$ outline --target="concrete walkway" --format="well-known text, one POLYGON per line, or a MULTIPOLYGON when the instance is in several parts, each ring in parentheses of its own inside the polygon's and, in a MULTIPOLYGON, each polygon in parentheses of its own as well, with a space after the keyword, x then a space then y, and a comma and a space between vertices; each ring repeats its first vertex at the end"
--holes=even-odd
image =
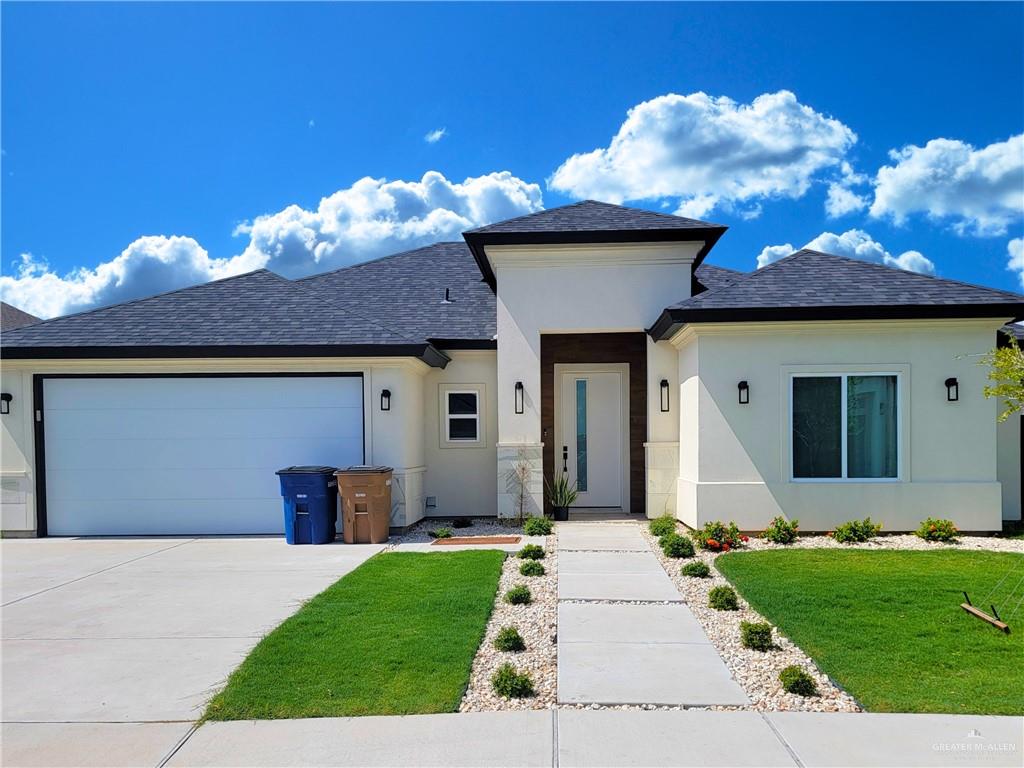
POLYGON ((697 706, 750 704, 748 698, 735 680, 653 553, 635 522, 593 523, 559 523, 558 702, 565 704, 643 704, 697 706))

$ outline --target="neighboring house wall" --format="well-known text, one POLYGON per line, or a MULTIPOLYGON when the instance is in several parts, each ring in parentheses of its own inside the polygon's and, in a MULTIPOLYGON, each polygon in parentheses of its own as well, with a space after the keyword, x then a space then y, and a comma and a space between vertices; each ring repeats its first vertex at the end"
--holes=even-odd
MULTIPOLYGON (((1018 413, 1011 416, 997 425, 997 454, 998 460, 997 477, 1002 487, 1002 519, 1015 521, 1022 520, 1021 479, 1021 425, 1022 415, 1018 413)), ((1004 403, 1000 399, 997 407, 1001 413, 1004 403)))
POLYGON ((910 530, 927 516, 951 518, 963 530, 991 530, 999 528, 1001 513, 1000 487, 996 475, 996 402, 982 396, 986 373, 973 356, 988 350, 997 321, 898 321, 846 323, 832 322, 694 326, 678 335, 682 438, 679 482, 679 519, 692 526, 712 520, 735 520, 743 530, 762 530, 776 514, 799 519, 803 531, 831 530, 840 522, 869 515, 890 530, 910 530), (898 481, 831 481, 799 482, 791 480, 790 376, 795 373, 851 373, 892 372, 900 374, 900 476, 898 481), (945 380, 953 375, 959 379, 959 402, 947 402, 945 380), (737 383, 749 381, 749 405, 739 405, 737 383))

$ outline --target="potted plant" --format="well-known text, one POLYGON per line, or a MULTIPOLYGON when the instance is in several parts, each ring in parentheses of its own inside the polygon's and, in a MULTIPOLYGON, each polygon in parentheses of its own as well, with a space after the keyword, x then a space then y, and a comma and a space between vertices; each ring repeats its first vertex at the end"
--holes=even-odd
POLYGON ((578 492, 576 484, 570 482, 567 474, 563 473, 555 479, 554 483, 546 483, 547 497, 553 508, 553 513, 555 521, 568 521, 568 508, 577 500, 578 492))

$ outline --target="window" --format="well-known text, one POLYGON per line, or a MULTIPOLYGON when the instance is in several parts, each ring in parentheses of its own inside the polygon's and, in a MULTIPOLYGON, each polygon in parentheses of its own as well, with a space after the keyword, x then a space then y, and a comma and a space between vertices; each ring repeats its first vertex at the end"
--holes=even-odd
POLYGON ((798 480, 893 480, 899 477, 898 374, 843 374, 839 375, 796 375, 791 378, 792 478, 798 480))
POLYGON ((577 491, 586 493, 588 481, 587 452, 587 379, 579 379, 575 381, 576 391, 576 473, 577 491))
POLYGON ((461 441, 475 442, 479 440, 479 399, 477 391, 457 391, 449 390, 446 395, 447 440, 452 442, 461 441))

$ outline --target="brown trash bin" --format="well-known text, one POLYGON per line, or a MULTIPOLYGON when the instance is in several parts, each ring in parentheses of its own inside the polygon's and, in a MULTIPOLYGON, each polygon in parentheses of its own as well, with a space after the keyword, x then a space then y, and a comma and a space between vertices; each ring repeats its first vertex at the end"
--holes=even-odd
POLYGON ((383 543, 388 541, 391 512, 391 486, 393 469, 389 467, 356 465, 335 471, 342 508, 342 528, 343 540, 347 543, 383 543))

